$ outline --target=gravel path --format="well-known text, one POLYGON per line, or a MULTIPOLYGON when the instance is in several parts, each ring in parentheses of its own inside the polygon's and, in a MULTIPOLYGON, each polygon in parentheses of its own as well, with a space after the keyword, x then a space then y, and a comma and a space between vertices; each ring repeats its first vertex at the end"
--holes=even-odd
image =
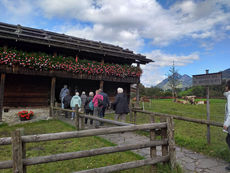
MULTIPOLYGON (((184 148, 176 147, 176 155, 177 161, 183 168, 185 173, 229 173, 225 169, 228 163, 227 162, 222 160, 209 157, 184 148)), ((123 144, 132 144, 136 142, 143 141, 149 141, 149 138, 131 132, 127 132, 125 133, 114 134, 106 135, 99 135, 102 137, 118 145, 123 144)), ((143 149, 134 150, 132 151, 146 158, 149 158, 149 148, 147 148, 143 149)), ((74 125, 74 122, 69 119, 62 118, 61 120, 73 125, 74 125)), ((161 147, 157 147, 157 155, 161 155, 161 147)), ((94 128, 91 126, 86 126, 86 128, 94 128)))

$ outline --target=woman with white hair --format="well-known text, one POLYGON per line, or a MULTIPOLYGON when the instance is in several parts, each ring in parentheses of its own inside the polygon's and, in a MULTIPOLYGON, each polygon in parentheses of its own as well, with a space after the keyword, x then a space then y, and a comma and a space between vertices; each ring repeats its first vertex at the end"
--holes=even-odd
POLYGON ((118 121, 119 119, 123 122, 125 122, 126 117, 126 113, 127 114, 129 113, 129 109, 128 105, 127 96, 123 93, 123 89, 122 88, 118 88, 117 90, 117 94, 115 98, 115 102, 112 103, 113 106, 115 110, 115 120, 118 121))

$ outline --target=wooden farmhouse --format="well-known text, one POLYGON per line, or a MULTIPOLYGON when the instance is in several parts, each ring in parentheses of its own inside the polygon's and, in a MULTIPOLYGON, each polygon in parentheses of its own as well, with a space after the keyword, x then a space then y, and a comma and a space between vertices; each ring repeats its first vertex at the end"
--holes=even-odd
POLYGON ((1 75, 0 92, 0 121, 2 121, 2 114, 4 107, 39 107, 52 105, 55 101, 59 102, 59 93, 64 84, 67 84, 73 95, 76 88, 80 93, 84 90, 87 94, 91 91, 95 92, 96 89, 102 88, 111 98, 115 96, 117 87, 122 87, 127 95, 130 96, 130 84, 139 84, 141 73, 140 64, 145 64, 153 61, 144 56, 118 46, 95 41, 88 40, 66 35, 43 30, 2 23, 0 23, 0 71, 1 75))

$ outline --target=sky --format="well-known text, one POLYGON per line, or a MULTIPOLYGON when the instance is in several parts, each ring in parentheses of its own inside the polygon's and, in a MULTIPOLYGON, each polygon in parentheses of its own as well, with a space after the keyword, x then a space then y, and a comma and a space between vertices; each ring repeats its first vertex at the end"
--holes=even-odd
POLYGON ((37 1, 33 0, 0 0, 0 22, 12 24, 19 24, 24 26, 47 30, 87 39, 109 43, 130 49, 136 53, 140 53, 155 62, 146 65, 142 65, 143 73, 141 77, 141 82, 147 87, 154 86, 167 77, 170 68, 174 62, 176 69, 181 75, 185 74, 189 75, 204 74, 207 68, 211 74, 217 72, 230 68, 230 0, 62 0, 41 0, 37 1))

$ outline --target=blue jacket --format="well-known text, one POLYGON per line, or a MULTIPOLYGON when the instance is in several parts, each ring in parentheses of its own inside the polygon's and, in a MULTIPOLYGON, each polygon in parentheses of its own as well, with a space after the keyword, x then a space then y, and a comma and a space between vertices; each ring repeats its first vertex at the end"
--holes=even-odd
POLYGON ((60 99, 64 98, 67 94, 68 91, 69 93, 69 89, 67 88, 62 88, 59 96, 60 99))
POLYGON ((70 105, 71 108, 74 108, 76 104, 77 104, 80 109, 81 105, 81 98, 77 95, 76 95, 72 97, 70 105))
POLYGON ((103 96, 103 107, 108 107, 109 105, 110 104, 108 95, 104 92, 100 92, 102 93, 98 94, 103 96))

